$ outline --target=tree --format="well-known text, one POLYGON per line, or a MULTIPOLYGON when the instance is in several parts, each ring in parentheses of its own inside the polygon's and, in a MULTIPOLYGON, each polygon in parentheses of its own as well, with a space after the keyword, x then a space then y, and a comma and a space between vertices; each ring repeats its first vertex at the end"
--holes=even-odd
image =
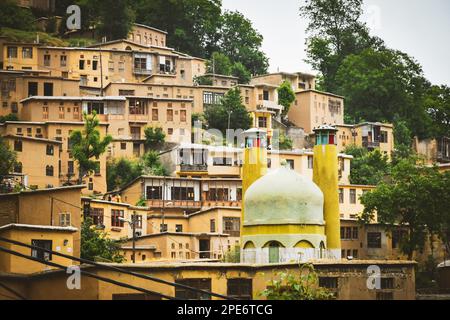
POLYGON ((0 3, 0 27, 5 27, 23 30, 26 31, 31 31, 35 29, 35 18, 32 13, 30 9, 18 6, 14 0, 2 0, 0 3))
POLYGON ((79 168, 79 182, 81 185, 83 177, 87 174, 90 174, 100 169, 98 160, 101 155, 105 152, 107 147, 112 142, 112 137, 108 135, 102 139, 98 130, 99 122, 95 112, 91 115, 84 114, 83 116, 85 124, 83 131, 76 130, 70 135, 70 140, 72 147, 72 154, 74 159, 78 162, 79 168))
POLYGON ((145 24, 164 30, 168 32, 167 39, 168 45, 179 51, 203 58, 210 57, 213 52, 219 49, 218 43, 220 36, 218 32, 221 22, 221 0, 137 0, 132 3, 136 16, 136 21, 145 24))
POLYGON ((143 173, 147 175, 160 176, 168 176, 168 172, 167 171, 160 160, 160 156, 158 152, 154 151, 149 151, 142 157, 143 164, 144 170, 143 168, 143 173))
POLYGON ((136 178, 142 175, 143 170, 143 166, 139 161, 135 161, 124 158, 119 159, 114 159, 107 162, 107 171, 106 169, 108 191, 113 191, 122 187, 136 178))
POLYGON ((135 19, 134 12, 130 6, 129 0, 104 0, 100 2, 100 22, 98 28, 101 36, 106 36, 108 40, 123 39, 128 39, 128 34, 132 27, 135 19))
POLYGON ((365 207, 361 218, 367 222, 371 221, 376 213, 378 218, 378 222, 382 224, 389 230, 397 225, 408 230, 408 234, 400 241, 400 248, 411 260, 415 251, 422 250, 428 234, 437 234, 449 248, 449 220, 448 204, 450 183, 450 173, 440 174, 437 168, 417 165, 414 158, 400 160, 398 164, 393 167, 391 178, 381 183, 374 191, 367 193, 361 197, 361 202, 365 207))
POLYGON ((429 133, 428 127, 429 119, 423 104, 429 83, 425 78, 421 67, 414 59, 399 51, 387 49, 368 49, 358 54, 348 55, 342 62, 335 76, 335 82, 338 87, 335 92, 346 97, 346 113, 352 117, 356 122, 364 121, 385 121, 392 122, 398 120, 404 120, 414 135, 425 136, 429 133))
POLYGON ((337 88, 334 78, 340 65, 347 55, 352 54, 357 54, 363 50, 368 48, 382 46, 383 44, 381 40, 370 36, 367 28, 363 23, 359 21, 363 13, 362 4, 363 0, 306 0, 304 4, 300 8, 300 13, 301 17, 308 19, 309 23, 307 30, 310 35, 307 42, 308 47, 307 52, 308 57, 307 61, 312 65, 314 69, 319 70, 323 76, 322 86, 325 91, 335 92, 337 88))
POLYGON ((232 67, 231 70, 231 75, 237 77, 238 79, 239 84, 247 84, 249 83, 251 79, 251 75, 250 73, 243 64, 239 62, 235 62, 232 67))
POLYGON ((16 114, 9 114, 5 116, 0 116, 0 123, 4 123, 8 121, 17 121, 19 120, 16 114))
POLYGON ((278 145, 278 149, 281 150, 292 150, 293 146, 293 142, 292 139, 291 139, 282 132, 280 132, 280 134, 276 137, 273 138, 273 140, 272 144, 274 147, 278 145))
POLYGON ((120 244, 111 239, 108 238, 106 233, 96 229, 96 225, 93 225, 92 219, 88 218, 82 222, 81 231, 81 258, 92 261, 100 260, 107 260, 108 262, 121 263, 125 261, 125 257, 120 253, 120 244))
POLYGON ((14 167, 16 163, 16 155, 14 151, 11 151, 9 147, 2 137, 0 137, 0 183, 2 183, 5 176, 6 176, 12 172, 14 167))
POLYGON ((377 185, 390 173, 390 167, 387 156, 382 154, 378 149, 370 152, 365 148, 352 145, 347 147, 344 151, 345 154, 352 155, 354 158, 351 163, 350 180, 351 184, 364 185, 377 185))
POLYGON ((242 63, 251 74, 257 75, 267 73, 268 63, 268 59, 261 49, 263 37, 253 26, 251 21, 243 16, 240 12, 234 11, 235 12, 226 11, 222 16, 221 22, 222 22, 219 32, 220 36, 219 48, 221 48, 221 52, 227 56, 233 63, 238 62, 242 63))
POLYGON ((295 100, 296 97, 291 84, 289 81, 285 80, 277 89, 278 95, 278 103, 284 107, 283 112, 283 117, 287 115, 292 104, 295 100))
POLYGON ((300 266, 299 274, 297 277, 294 273, 286 272, 277 273, 279 280, 274 280, 269 281, 267 287, 260 295, 265 297, 269 300, 331 300, 335 298, 333 293, 329 292, 327 289, 319 287, 318 280, 318 276, 312 264, 305 264, 300 266))
POLYGON ((427 92, 426 91, 424 106, 425 104, 425 109, 429 115, 433 124, 432 129, 431 136, 435 138, 450 137, 450 87, 444 85, 440 86, 431 86, 427 92))
POLYGON ((231 75, 232 68, 232 64, 230 60, 227 56, 223 54, 218 52, 214 52, 211 57, 207 62, 207 71, 208 73, 224 75, 228 76, 231 75))
POLYGON ((144 131, 145 139, 145 140, 144 144, 146 149, 157 149, 161 148, 164 144, 166 135, 161 127, 146 127, 144 131))
POLYGON ((205 111, 204 114, 209 129, 216 129, 221 131, 225 135, 228 128, 228 123, 230 123, 230 129, 239 129, 246 130, 250 128, 252 124, 252 119, 249 113, 243 104, 240 89, 236 87, 237 88, 230 89, 225 95, 220 105, 208 107, 205 111))
POLYGON ((392 161, 395 165, 399 160, 403 159, 407 159, 413 155, 412 144, 412 135, 411 131, 407 126, 406 122, 402 120, 398 120, 394 125, 394 136, 395 148, 392 157, 392 161))

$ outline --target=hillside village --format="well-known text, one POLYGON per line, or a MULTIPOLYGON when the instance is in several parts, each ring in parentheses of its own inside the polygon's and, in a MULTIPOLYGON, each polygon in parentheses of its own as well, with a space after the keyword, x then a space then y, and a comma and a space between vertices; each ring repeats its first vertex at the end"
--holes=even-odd
MULTIPOLYGON (((387 231, 375 214, 370 221, 360 221, 364 207, 359 197, 376 189, 376 185, 352 183, 351 173, 354 156, 345 153, 351 145, 370 151, 377 150, 391 162, 395 151, 394 124, 383 122, 347 123, 344 119, 346 98, 332 92, 321 91, 315 75, 294 70, 252 76, 248 83, 241 83, 237 76, 218 74, 211 70, 211 61, 178 51, 168 46, 166 31, 135 22, 126 39, 104 41, 94 38, 88 46, 58 46, 41 43, 38 38, 31 42, 15 41, 0 35, 1 124, 0 137, 17 158, 13 168, 3 179, 0 197, 0 239, 12 239, 79 258, 83 249, 83 223, 91 220, 91 227, 113 242, 121 259, 102 257, 101 262, 120 262, 125 266, 156 268, 154 273, 164 277, 165 268, 177 270, 187 264, 215 264, 239 262, 242 229, 243 173, 246 161, 246 145, 239 138, 257 132, 268 139, 265 148, 267 154, 266 169, 269 174, 285 167, 312 181, 314 176, 314 146, 318 144, 316 129, 326 126, 336 131, 329 143, 336 146, 340 229, 340 268, 350 268, 367 260, 384 261, 393 269, 409 258, 400 250, 400 242, 406 231, 401 225, 387 231), (251 121, 231 142, 214 136, 204 119, 205 113, 220 107, 233 92, 238 95, 251 121), (73 132, 86 130, 88 119, 98 119, 99 140, 109 137, 105 151, 90 160, 97 162, 94 170, 80 172, 80 163, 74 152, 73 132), (113 168, 124 176, 128 175, 112 165, 123 159, 137 164, 150 158, 151 153, 161 170, 150 167, 122 183, 110 184, 107 171, 113 168), (288 82, 294 97, 288 108, 280 103, 280 88, 288 82), (150 132, 160 132, 158 144, 152 146, 150 132)), ((442 173, 449 169, 450 139, 416 139, 412 146, 428 166, 436 165, 442 173)), ((33 275, 51 268, 33 261, 18 262, 18 258, 1 252, 0 279, 7 281, 13 275, 33 275)), ((430 238, 422 252, 416 252, 413 259, 424 262, 431 254, 436 260, 445 261, 444 245, 436 238, 430 238)), ((386 290, 378 292, 376 298, 410 298, 383 282, 386 290)), ((68 265, 64 259, 32 248, 34 258, 68 265)), ((211 291, 211 285, 185 278, 186 285, 211 291)), ((8 248, 29 254, 29 250, 10 243, 8 248)), ((231 110, 226 128, 234 129, 231 110)), ((337 290, 337 284, 332 281, 323 285, 337 290)), ((345 299, 347 293, 342 287, 339 294, 345 299)), ((289 263, 280 257, 279 263, 289 263)), ((31 297, 40 298, 33 291, 31 297)))

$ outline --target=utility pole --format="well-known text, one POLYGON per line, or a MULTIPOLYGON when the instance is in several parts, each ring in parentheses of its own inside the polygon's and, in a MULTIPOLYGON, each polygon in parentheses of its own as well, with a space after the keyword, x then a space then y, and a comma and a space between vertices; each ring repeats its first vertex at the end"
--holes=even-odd
POLYGON ((132 219, 131 223, 132 227, 132 261, 134 265, 136 262, 136 225, 137 221, 136 216, 136 211, 133 211, 132 219))
POLYGON ((163 180, 162 193, 162 198, 161 215, 162 219, 161 222, 160 232, 162 233, 166 231, 164 225, 165 227, 165 190, 166 180, 164 176, 163 180))

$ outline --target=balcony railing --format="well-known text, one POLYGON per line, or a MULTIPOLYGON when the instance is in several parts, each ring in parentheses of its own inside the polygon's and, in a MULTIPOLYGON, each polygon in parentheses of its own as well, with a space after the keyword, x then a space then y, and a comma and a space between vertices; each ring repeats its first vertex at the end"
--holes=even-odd
POLYGON ((208 170, 208 165, 204 164, 191 165, 189 164, 181 164, 180 167, 180 171, 183 172, 207 172, 208 170))
POLYGON ((147 200, 147 204, 149 207, 160 208, 166 207, 167 208, 175 208, 179 207, 184 208, 201 208, 202 206, 202 202, 200 201, 188 200, 162 200, 156 199, 158 200, 147 200))
POLYGON ((134 74, 146 75, 150 75, 152 74, 152 70, 138 68, 134 68, 133 71, 134 74))
POLYGON ((362 144, 363 147, 369 149, 379 148, 380 146, 380 142, 375 142, 363 141, 362 144))

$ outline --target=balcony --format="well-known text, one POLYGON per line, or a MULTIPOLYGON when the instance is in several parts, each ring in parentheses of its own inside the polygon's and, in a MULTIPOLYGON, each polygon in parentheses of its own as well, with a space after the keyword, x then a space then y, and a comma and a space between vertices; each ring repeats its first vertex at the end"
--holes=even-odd
POLYGON ((198 164, 194 165, 188 164, 181 164, 180 167, 180 171, 183 172, 208 172, 208 165, 204 164, 198 164))
POLYGON ((147 206, 153 208, 192 208, 199 209, 202 207, 202 203, 200 201, 188 200, 165 200, 155 199, 157 200, 148 199, 147 202, 147 206))
POLYGON ((378 141, 375 142, 363 141, 362 144, 363 147, 369 149, 369 150, 371 149, 375 149, 380 147, 380 143, 379 141, 377 142, 378 141))
POLYGON ((257 107, 258 110, 273 110, 277 112, 281 112, 284 108, 284 107, 273 101, 267 100, 263 100, 262 99, 261 104, 260 103, 257 107))
POLYGON ((142 75, 146 75, 148 76, 152 75, 152 70, 147 69, 135 68, 133 70, 134 75, 135 74, 142 75))

